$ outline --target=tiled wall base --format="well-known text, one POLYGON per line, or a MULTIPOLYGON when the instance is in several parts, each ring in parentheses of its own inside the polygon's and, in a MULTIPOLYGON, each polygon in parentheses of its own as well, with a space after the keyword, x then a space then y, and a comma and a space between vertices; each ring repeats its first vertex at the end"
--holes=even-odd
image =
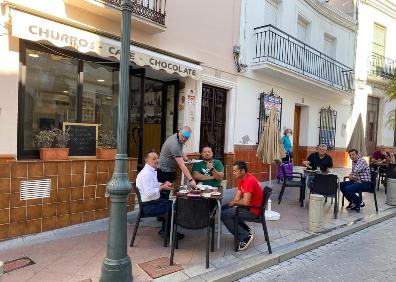
MULTIPOLYGON (((109 216, 110 200, 105 196, 106 184, 111 177, 114 169, 114 160, 82 160, 74 160, 45 162, 37 160, 27 161, 20 161, 9 163, 0 163, 0 240, 28 234, 41 232, 103 218, 109 216), (40 179, 51 179, 50 197, 21 201, 20 196, 20 182, 28 180, 38 180, 40 179)), ((136 181, 136 160, 130 159, 128 163, 128 168, 130 181, 136 181)), ((128 211, 133 211, 135 204, 135 193, 130 193, 128 200, 128 211)))

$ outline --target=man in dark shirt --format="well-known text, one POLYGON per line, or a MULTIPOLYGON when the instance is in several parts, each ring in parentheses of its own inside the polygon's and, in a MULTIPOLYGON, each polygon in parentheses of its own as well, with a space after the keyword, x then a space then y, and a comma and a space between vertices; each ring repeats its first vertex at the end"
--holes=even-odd
MULTIPOLYGON (((322 144, 317 147, 318 152, 317 152, 310 154, 306 161, 303 161, 303 165, 312 170, 317 170, 318 168, 323 172, 328 172, 329 168, 333 167, 332 157, 327 154, 326 155, 327 150, 327 146, 323 144, 322 144)), ((307 180, 308 180, 307 186, 311 189, 312 189, 315 175, 309 175, 307 180)))
POLYGON ((303 161, 303 165, 312 170, 317 170, 318 168, 323 172, 328 172, 329 168, 332 168, 333 166, 332 158, 326 153, 327 151, 327 146, 323 144, 319 145, 317 149, 319 151, 314 153, 310 154, 306 161, 303 161))

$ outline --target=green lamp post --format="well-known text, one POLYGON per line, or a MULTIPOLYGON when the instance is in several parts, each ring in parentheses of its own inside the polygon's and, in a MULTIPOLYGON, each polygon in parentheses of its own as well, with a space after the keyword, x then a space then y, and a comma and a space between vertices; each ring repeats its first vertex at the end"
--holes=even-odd
POLYGON ((117 152, 114 171, 112 178, 107 185, 107 190, 110 196, 111 204, 106 257, 102 263, 100 282, 133 282, 131 260, 127 252, 127 199, 131 189, 127 171, 127 142, 128 110, 129 84, 130 50, 130 41, 132 4, 130 0, 121 0, 122 19, 121 26, 121 43, 120 66, 120 91, 118 103, 117 152))

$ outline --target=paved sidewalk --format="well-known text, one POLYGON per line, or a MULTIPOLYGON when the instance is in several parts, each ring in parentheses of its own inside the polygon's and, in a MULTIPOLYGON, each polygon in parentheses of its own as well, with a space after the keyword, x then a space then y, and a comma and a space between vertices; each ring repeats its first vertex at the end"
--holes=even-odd
MULTIPOLYGON (((75 282, 90 278, 94 281, 99 281, 101 264, 105 256, 108 219, 98 221, 26 237, 0 242, 0 260, 4 261, 23 256, 31 257, 37 264, 4 275, 4 282, 13 281, 68 281, 75 282)), ((258 255, 268 256, 267 248, 264 239, 261 225, 251 224, 254 231, 254 242, 246 251, 235 253, 233 249, 233 237, 222 227, 221 249, 210 254, 210 268, 205 270, 205 231, 182 230, 187 237, 179 243, 179 248, 175 252, 175 262, 183 267, 183 270, 160 278, 154 281, 180 281, 196 277, 209 271, 218 270, 235 262, 258 255)), ((298 203, 298 189, 287 188, 280 206, 276 200, 280 185, 274 184, 272 209, 281 214, 281 220, 268 222, 269 234, 274 253, 280 248, 313 236, 307 231, 308 219, 308 208, 301 208, 298 203)), ((157 258, 170 256, 170 249, 162 246, 163 241, 157 234, 160 224, 153 219, 144 219, 140 225, 134 248, 128 248, 128 252, 131 257, 134 281, 151 281, 150 276, 138 266, 139 263, 146 262, 157 258)), ((327 231, 350 224, 363 218, 376 213, 372 194, 363 194, 366 206, 358 213, 341 208, 338 219, 334 220, 333 215, 333 206, 328 202, 325 206, 326 227, 327 231)), ((385 204, 384 190, 382 186, 377 195, 380 213, 392 208, 385 204)), ((137 213, 132 213, 128 216, 131 218, 128 230, 128 238, 130 241, 134 218, 137 213)), ((348 174, 348 169, 337 169, 339 176, 348 174)), ((227 191, 226 197, 230 198, 235 191, 227 191)))

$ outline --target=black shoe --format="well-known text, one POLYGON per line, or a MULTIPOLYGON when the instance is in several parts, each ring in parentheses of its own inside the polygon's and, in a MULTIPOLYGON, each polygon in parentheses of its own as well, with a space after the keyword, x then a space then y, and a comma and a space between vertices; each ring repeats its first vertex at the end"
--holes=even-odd
POLYGON ((354 205, 353 209, 352 207, 351 210, 356 210, 354 211, 360 212, 360 206, 354 205))
MULTIPOLYGON (((181 240, 186 236, 183 234, 178 232, 177 235, 177 240, 181 240)), ((163 230, 161 230, 157 233, 163 238, 165 235, 165 231, 163 230)))
POLYGON ((365 207, 365 203, 362 201, 360 204, 360 208, 365 207))
POLYGON ((163 222, 165 220, 164 217, 157 217, 157 221, 159 222, 163 222))
POLYGON ((238 251, 246 250, 249 245, 253 240, 253 235, 248 235, 244 240, 239 242, 238 251))
POLYGON ((352 202, 350 202, 346 207, 346 209, 351 209, 355 207, 355 204, 352 202))

